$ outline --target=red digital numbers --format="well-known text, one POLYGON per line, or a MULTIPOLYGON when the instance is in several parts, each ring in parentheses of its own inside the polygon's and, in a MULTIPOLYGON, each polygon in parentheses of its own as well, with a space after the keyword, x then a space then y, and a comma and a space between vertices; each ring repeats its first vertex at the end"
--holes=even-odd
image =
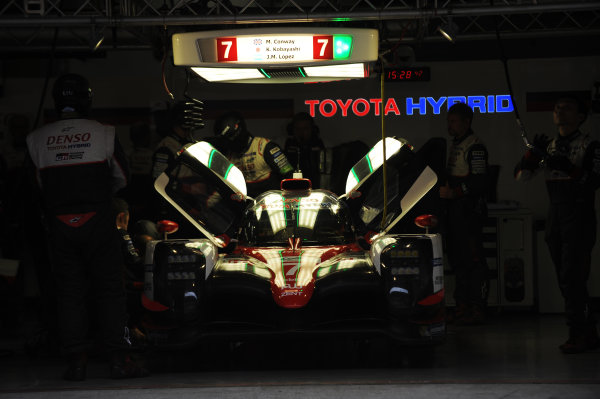
POLYGON ((313 36, 313 59, 333 59, 333 35, 320 35, 318 36, 313 36))
POLYGON ((390 81, 429 81, 430 77, 430 72, 428 67, 424 67, 422 68, 385 68, 384 75, 385 80, 390 81))
MULTIPOLYGON (((414 72, 410 70, 401 70, 397 71, 395 70, 391 70, 393 71, 388 71, 388 78, 394 80, 410 80, 413 73, 414 72)), ((416 73, 421 71, 415 71, 414 73, 416 76, 420 76, 420 73, 416 73)))
POLYGON ((218 62, 229 62, 238 60, 237 51, 237 41, 235 37, 230 37, 228 38, 217 38, 217 50, 218 62))

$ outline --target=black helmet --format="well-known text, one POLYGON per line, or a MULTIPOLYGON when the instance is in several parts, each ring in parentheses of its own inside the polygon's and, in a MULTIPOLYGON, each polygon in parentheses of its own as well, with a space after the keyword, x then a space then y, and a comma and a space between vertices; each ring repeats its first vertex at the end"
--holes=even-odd
POLYGON ((52 93, 56 109, 59 114, 66 112, 76 112, 86 116, 91 106, 92 94, 92 90, 86 78, 77 74, 66 74, 58 78, 54 84, 52 93))
POLYGON ((215 122, 214 129, 215 135, 226 139, 230 144, 232 150, 239 151, 245 148, 248 142, 249 133, 247 130, 245 121, 243 117, 240 113, 233 111, 221 115, 215 122))
POLYGON ((461 118, 466 119, 473 120, 473 111, 472 107, 466 104, 467 103, 458 102, 449 107, 447 113, 450 114, 456 114, 460 116, 461 118))

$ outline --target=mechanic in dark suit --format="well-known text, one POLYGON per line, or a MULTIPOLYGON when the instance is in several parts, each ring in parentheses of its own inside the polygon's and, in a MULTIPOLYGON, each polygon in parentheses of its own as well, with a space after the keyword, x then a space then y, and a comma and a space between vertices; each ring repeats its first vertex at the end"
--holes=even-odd
POLYGON ((565 304, 566 321, 569 328, 569 338, 558 348, 565 353, 578 353, 598 348, 600 344, 596 327, 596 320, 592 312, 587 287, 591 264, 591 253, 595 243, 596 234, 595 191, 600 185, 600 143, 578 129, 586 119, 587 107, 581 99, 570 97, 557 99, 553 112, 553 119, 559 133, 551 140, 544 136, 537 136, 534 140, 534 148, 527 151, 515 169, 515 179, 520 180, 529 180, 533 174, 544 166, 546 185, 550 201, 546 230, 546 240, 555 269, 559 285, 565 304))
POLYGON ((447 162, 447 183, 439 188, 440 198, 445 199, 447 204, 446 248, 450 265, 454 272, 456 281, 454 296, 456 302, 454 320, 457 324, 470 325, 485 323, 488 291, 488 269, 483 249, 482 229, 487 213, 485 194, 487 190, 488 179, 487 175, 488 157, 487 149, 471 129, 473 110, 465 103, 457 103, 448 108, 447 119, 448 134, 453 138, 447 162))
POLYGON ((32 162, 35 167, 47 220, 54 276, 56 280, 58 304, 59 332, 62 348, 68 359, 68 366, 62 378, 79 382, 86 377, 88 343, 88 298, 94 302, 104 343, 111 354, 110 377, 116 378, 142 377, 149 373, 129 358, 130 343, 127 319, 120 238, 111 209, 112 195, 127 184, 128 173, 124 156, 112 126, 106 126, 87 118, 91 103, 92 91, 85 77, 75 74, 68 74, 57 78, 52 92, 59 119, 34 131, 27 136, 27 145, 32 162))
MULTIPOLYGON (((194 130, 194 125, 187 120, 186 115, 187 106, 185 101, 178 101, 167 110, 164 114, 163 124, 168 132, 160 141, 157 145, 152 157, 152 166, 151 175, 153 184, 157 177, 167 170, 169 166, 173 165, 178 153, 185 145, 196 141, 193 136, 194 130)), ((170 237, 177 238, 190 238, 199 236, 198 230, 170 204, 152 188, 153 194, 151 198, 153 205, 152 204, 154 221, 165 219, 173 221, 179 225, 178 230, 170 237)), ((176 178, 180 179, 184 179, 192 174, 190 170, 183 166, 175 171, 176 178)))
POLYGON ((324 172, 325 154, 325 147, 319 135, 319 128, 312 117, 307 112, 301 112, 294 115, 287 127, 288 137, 284 146, 284 151, 292 166, 303 173, 303 177, 311 180, 312 188, 321 188, 320 176, 324 172))
POLYGON ((186 144, 195 142, 193 135, 193 130, 186 124, 185 113, 186 109, 184 101, 179 101, 165 112, 166 120, 165 120, 167 132, 157 145, 152 158, 152 176, 154 180, 171 165, 177 155, 177 152, 186 144))
POLYGON ((228 151, 224 155, 237 167, 242 171, 247 185, 248 195, 252 197, 271 189, 279 189, 281 180, 292 177, 293 168, 281 148, 274 142, 266 138, 252 136, 247 128, 243 117, 239 112, 231 111, 222 115, 215 121, 214 130, 214 135, 226 144, 216 148, 228 151))

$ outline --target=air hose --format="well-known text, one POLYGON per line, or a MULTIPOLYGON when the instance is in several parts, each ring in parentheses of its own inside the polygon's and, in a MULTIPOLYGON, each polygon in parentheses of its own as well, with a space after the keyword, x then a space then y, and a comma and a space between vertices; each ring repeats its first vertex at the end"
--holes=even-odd
MULTIPOLYGON (((495 23, 495 29, 496 37, 498 45, 500 52, 500 58, 502 62, 510 97, 513 104, 513 108, 517 124, 520 130, 522 140, 527 148, 530 149, 534 147, 527 138, 527 133, 525 128, 521 120, 519 113, 518 108, 514 100, 514 94, 508 68, 507 60, 501 40, 497 16, 494 17, 495 23)), ((494 4, 493 0, 491 2, 491 6, 495 5, 494 4)))
POLYGON ((380 79, 381 117, 381 133, 383 148, 383 195, 384 199, 383 208, 383 212, 380 226, 382 231, 385 227, 385 223, 387 216, 387 196, 388 192, 387 187, 387 166, 386 155, 385 126, 384 97, 384 77, 383 64, 381 67, 380 79))

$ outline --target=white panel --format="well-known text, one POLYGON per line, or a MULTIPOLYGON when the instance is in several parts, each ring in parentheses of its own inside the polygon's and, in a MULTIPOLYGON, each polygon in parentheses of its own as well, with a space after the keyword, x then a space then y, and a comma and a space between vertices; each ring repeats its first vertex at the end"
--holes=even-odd
MULTIPOLYGON (((283 36, 290 35, 349 35, 353 37, 352 52, 349 58, 342 60, 317 60, 309 61, 303 60, 296 62, 288 59, 282 62, 286 65, 305 65, 308 61, 312 64, 327 65, 346 63, 370 62, 378 60, 378 47, 379 37, 377 29, 337 28, 315 27, 280 27, 276 28, 263 28, 193 32, 174 34, 172 38, 174 64, 185 66, 222 66, 233 63, 218 62, 217 39, 228 36, 240 38, 250 37, 254 38, 269 35, 283 36)), ((260 59, 256 61, 234 62, 237 66, 264 66, 266 62, 260 59)), ((243 39, 238 45, 247 47, 243 39)))

